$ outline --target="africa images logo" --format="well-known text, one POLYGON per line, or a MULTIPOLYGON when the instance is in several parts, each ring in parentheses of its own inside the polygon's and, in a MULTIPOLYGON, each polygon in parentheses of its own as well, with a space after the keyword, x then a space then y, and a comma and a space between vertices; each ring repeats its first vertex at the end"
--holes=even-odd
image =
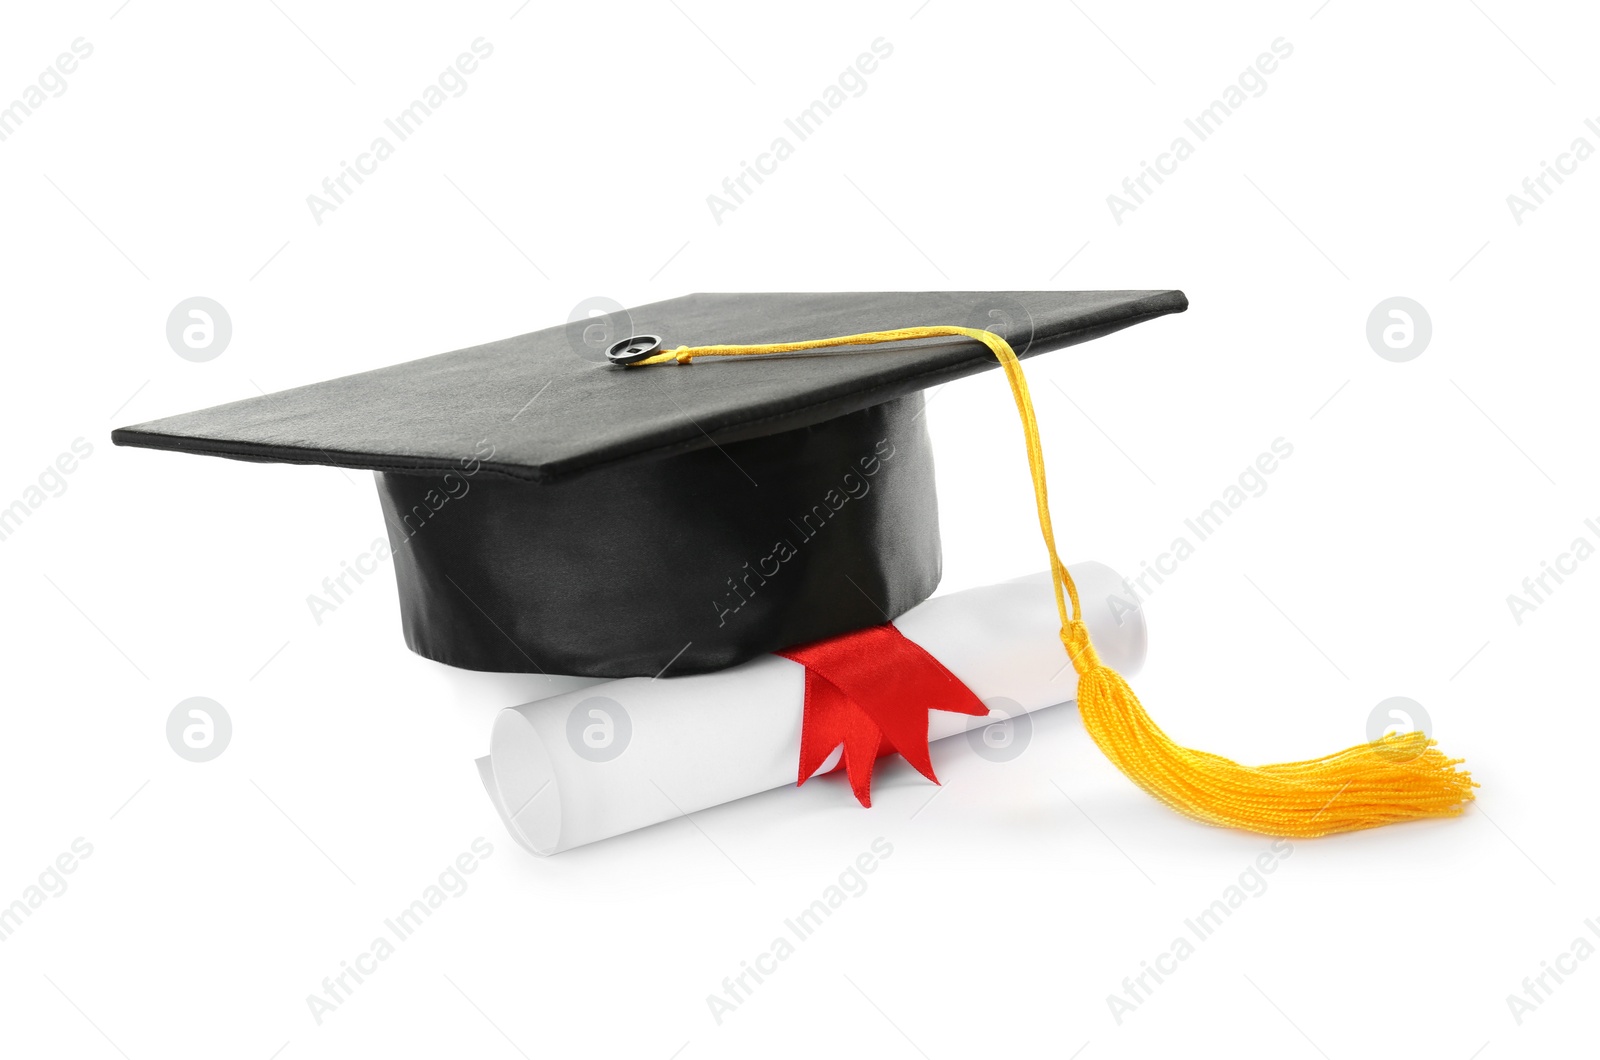
MULTIPOLYGON (((803 142, 818 131, 826 120, 844 106, 848 99, 863 96, 869 87, 867 77, 878 69, 880 62, 888 59, 894 52, 894 45, 881 36, 872 41, 869 52, 861 52, 852 64, 844 69, 834 83, 827 85, 810 104, 793 117, 783 119, 786 131, 793 134, 796 142, 803 142)), ((743 160, 739 163, 740 171, 736 177, 725 178, 721 187, 722 194, 712 193, 705 199, 712 217, 719 226, 723 223, 724 215, 733 212, 753 194, 752 180, 757 187, 777 171, 778 165, 792 157, 796 148, 787 135, 778 135, 770 144, 768 150, 758 153, 753 164, 743 160)))

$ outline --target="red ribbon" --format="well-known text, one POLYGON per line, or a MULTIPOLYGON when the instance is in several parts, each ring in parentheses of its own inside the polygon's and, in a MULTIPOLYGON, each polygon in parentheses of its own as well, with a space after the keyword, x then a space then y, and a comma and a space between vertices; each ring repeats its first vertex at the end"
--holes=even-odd
POLYGON ((806 667, 805 698, 797 783, 803 784, 842 743, 842 765, 860 805, 869 806, 873 767, 878 757, 897 752, 931 782, 939 783, 932 769, 928 740, 928 711, 936 709, 974 716, 988 715, 988 709, 960 680, 920 646, 905 637, 890 623, 823 640, 777 653, 806 667))

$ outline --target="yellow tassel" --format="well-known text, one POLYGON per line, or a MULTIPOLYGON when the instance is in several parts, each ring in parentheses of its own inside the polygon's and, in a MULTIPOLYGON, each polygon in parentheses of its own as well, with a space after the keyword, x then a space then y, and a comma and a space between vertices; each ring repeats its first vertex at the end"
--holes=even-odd
POLYGON ((1085 728, 1110 761, 1143 789, 1182 814, 1207 823, 1278 836, 1309 838, 1419 818, 1459 815, 1474 786, 1469 774, 1453 768, 1463 760, 1446 758, 1423 732, 1393 734, 1316 760, 1253 767, 1175 744, 1149 716, 1121 675, 1098 662, 1081 622, 1072 622, 1063 636, 1079 673, 1078 704, 1085 728))
POLYGON ((690 362, 698 356, 736 357, 952 336, 979 340, 993 352, 1007 376, 1022 423, 1041 530, 1050 558, 1063 644, 1079 676, 1078 705, 1086 730, 1113 764, 1148 793, 1187 816, 1206 823, 1278 836, 1308 838, 1420 818, 1457 816, 1473 797, 1471 774, 1455 769, 1463 760, 1446 758, 1423 732, 1395 734, 1318 759, 1254 767, 1175 744, 1148 715, 1121 675, 1100 663, 1084 625, 1076 587, 1057 553, 1048 502, 1042 451, 1034 409, 1019 359, 1003 337, 978 329, 938 326, 910 328, 782 344, 684 347, 654 355, 635 366, 690 362))

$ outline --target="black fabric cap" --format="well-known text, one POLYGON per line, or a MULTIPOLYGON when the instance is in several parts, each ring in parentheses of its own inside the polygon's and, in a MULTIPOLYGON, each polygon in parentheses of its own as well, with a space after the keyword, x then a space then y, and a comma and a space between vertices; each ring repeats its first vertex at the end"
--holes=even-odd
POLYGON ((765 358, 629 369, 605 364, 600 350, 628 334, 659 334, 665 347, 795 341, 904 327, 951 324, 995 330, 1026 358, 1188 307, 1181 291, 803 294, 695 294, 441 355, 115 430, 113 443, 261 461, 320 464, 374 470, 394 552, 407 644, 424 656, 468 668, 614 677, 712 671, 773 650, 889 620, 933 593, 941 565, 931 457, 920 391, 997 365, 976 341, 954 339, 820 356, 765 358))

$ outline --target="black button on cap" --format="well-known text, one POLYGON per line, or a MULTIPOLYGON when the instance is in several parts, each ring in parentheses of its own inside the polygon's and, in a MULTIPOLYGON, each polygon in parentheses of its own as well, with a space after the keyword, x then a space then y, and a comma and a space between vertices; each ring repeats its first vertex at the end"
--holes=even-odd
POLYGON ((659 335, 637 335, 620 340, 609 347, 606 352, 607 359, 613 364, 622 365, 632 364, 648 358, 661 350, 663 341, 659 335))

